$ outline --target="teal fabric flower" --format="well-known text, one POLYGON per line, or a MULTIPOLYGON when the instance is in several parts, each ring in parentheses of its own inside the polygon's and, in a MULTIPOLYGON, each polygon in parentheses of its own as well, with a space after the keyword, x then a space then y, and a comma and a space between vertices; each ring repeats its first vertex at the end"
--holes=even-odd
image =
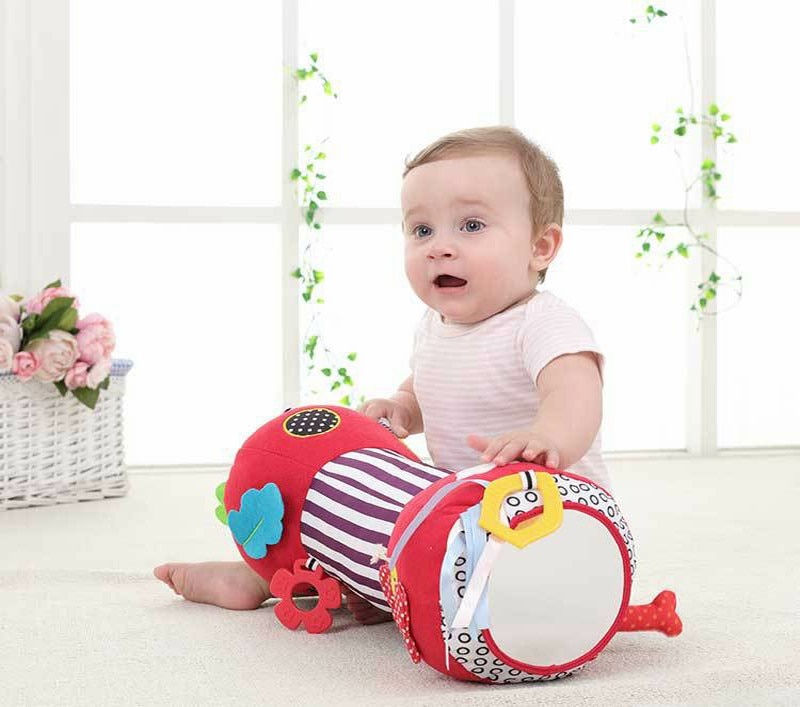
POLYGON ((283 529, 282 519, 284 514, 284 504, 278 486, 274 483, 268 483, 261 489, 250 489, 242 496, 239 511, 231 510, 228 514, 228 523, 235 539, 243 548, 246 554, 253 559, 263 559, 267 554, 269 545, 274 545, 279 542, 283 529))

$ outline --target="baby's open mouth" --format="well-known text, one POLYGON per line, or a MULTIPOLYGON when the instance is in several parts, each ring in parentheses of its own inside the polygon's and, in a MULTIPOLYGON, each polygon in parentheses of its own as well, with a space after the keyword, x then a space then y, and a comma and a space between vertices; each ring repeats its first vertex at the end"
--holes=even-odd
POLYGON ((467 284, 467 281, 452 275, 442 274, 437 277, 434 282, 437 287, 459 287, 467 284))

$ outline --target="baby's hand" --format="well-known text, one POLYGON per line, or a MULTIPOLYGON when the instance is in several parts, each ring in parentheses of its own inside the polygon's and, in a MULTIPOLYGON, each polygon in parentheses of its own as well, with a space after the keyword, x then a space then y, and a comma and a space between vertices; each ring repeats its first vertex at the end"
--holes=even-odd
POLYGON ((388 418, 391 425, 392 431, 399 439, 409 436, 408 429, 411 423, 411 416, 404 406, 396 400, 388 399, 370 399, 358 408, 358 412, 362 413, 371 418, 377 420, 383 417, 388 418))
POLYGON ((485 437, 474 434, 470 434, 467 438, 468 445, 479 452, 484 452, 480 461, 487 462, 491 461, 498 466, 517 460, 527 461, 543 465, 552 468, 559 468, 560 454, 554 443, 541 435, 528 429, 521 429, 491 437, 485 437))

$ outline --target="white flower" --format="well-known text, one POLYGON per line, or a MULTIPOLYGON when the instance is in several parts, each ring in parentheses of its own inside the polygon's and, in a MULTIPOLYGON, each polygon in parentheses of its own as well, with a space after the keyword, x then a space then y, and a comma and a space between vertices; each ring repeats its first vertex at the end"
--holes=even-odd
POLYGON ((18 303, 9 296, 1 292, 0 293, 0 317, 8 316, 18 321, 20 317, 20 307, 18 303))
POLYGON ((37 339, 26 345, 26 350, 36 355, 41 362, 41 366, 34 376, 42 382, 53 382, 62 380, 66 374, 78 359, 78 346, 75 337, 62 330, 55 329, 50 332, 48 338, 37 339))

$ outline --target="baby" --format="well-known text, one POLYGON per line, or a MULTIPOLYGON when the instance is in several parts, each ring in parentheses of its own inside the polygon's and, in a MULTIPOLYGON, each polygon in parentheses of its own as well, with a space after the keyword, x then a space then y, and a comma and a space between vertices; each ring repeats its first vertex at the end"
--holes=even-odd
MULTIPOLYGON (((584 475, 608 490, 610 483, 600 450, 603 358, 588 327, 574 310, 550 292, 537 290, 562 243, 563 191, 556 164, 516 129, 499 126, 466 130, 447 135, 422 150, 406 165, 401 193, 406 274, 414 292, 428 306, 415 332, 410 375, 390 399, 369 399, 359 410, 373 419, 387 417, 399 438, 423 431, 434 466, 455 471, 484 462, 500 465, 519 459, 584 475)), ((267 583, 242 562, 170 563, 154 568, 156 576, 185 598, 235 609, 255 609, 270 596, 267 583)), ((360 622, 373 623, 389 617, 348 590, 346 604, 360 622)))

